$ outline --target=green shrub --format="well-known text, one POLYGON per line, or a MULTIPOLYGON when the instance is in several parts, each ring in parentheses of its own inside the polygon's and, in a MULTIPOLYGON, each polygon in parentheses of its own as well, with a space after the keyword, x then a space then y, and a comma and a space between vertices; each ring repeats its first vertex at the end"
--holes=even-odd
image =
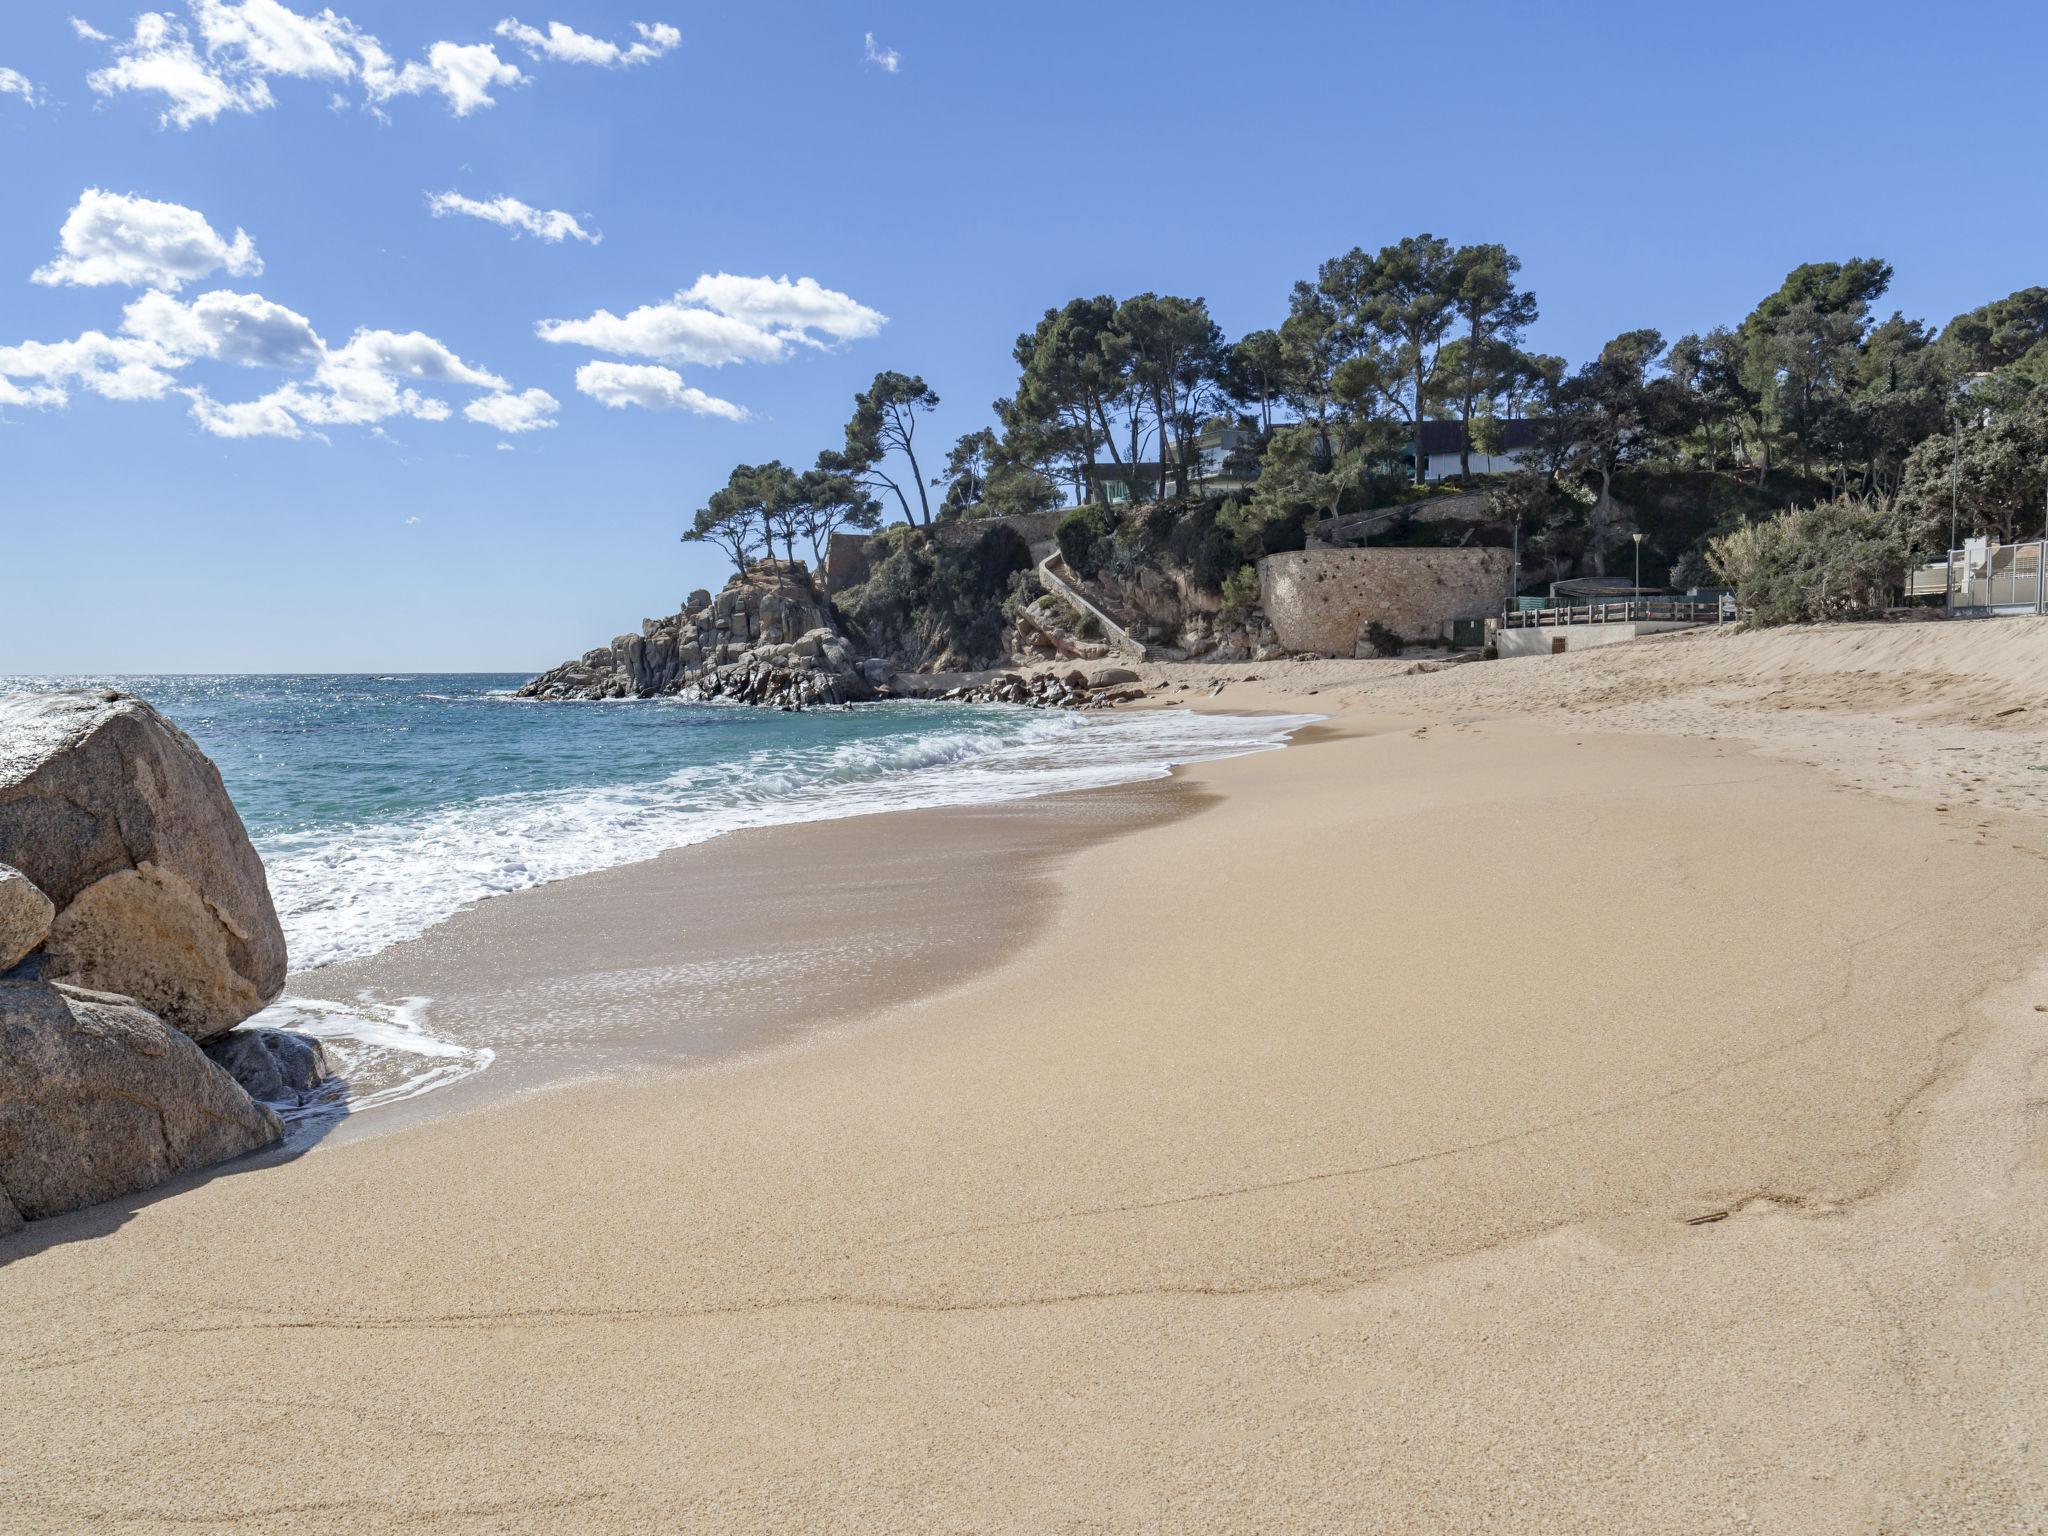
POLYGON ((1259 581, 1256 567, 1250 564, 1243 564, 1221 583, 1224 616, 1233 620, 1242 618, 1257 605, 1259 598, 1259 581))
POLYGON ((1735 590, 1752 623, 1763 626, 1854 617, 1882 610, 1901 584, 1908 561, 1906 540, 1886 507, 1848 497, 1746 523, 1708 543, 1708 562, 1721 581, 1735 590))
POLYGON ((1099 567, 1107 530, 1101 517, 1093 507, 1081 506, 1068 513, 1056 527, 1056 537, 1063 560, 1069 569, 1084 577, 1093 576, 1099 567))

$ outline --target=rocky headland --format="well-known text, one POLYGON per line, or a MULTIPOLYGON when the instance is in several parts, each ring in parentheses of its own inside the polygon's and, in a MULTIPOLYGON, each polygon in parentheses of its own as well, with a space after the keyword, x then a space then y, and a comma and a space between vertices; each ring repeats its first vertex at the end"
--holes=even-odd
MULTIPOLYGON (((641 628, 543 673, 517 690, 522 698, 553 701, 672 697, 696 701, 720 700, 792 710, 903 697, 1070 708, 1104 707, 1138 697, 1136 672, 1114 665, 941 674, 909 670, 904 657, 871 654, 801 564, 763 559, 716 594, 698 589, 675 615, 643 620, 641 628)), ((1041 660, 1059 659, 1048 645, 1041 660)))
POLYGON ((141 700, 112 690, 26 694, 0 699, 0 1235, 30 1221, 136 1191, 278 1141, 283 1123, 269 1100, 288 1103, 320 1083, 327 1069, 317 1042, 278 1031, 235 1028, 279 996, 287 970, 285 943, 261 863, 214 765, 187 736, 141 700))
POLYGON ((518 690, 521 697, 549 700, 677 697, 797 708, 854 702, 875 697, 890 672, 889 665, 860 659, 803 565, 763 559, 717 594, 696 590, 677 614, 644 620, 640 632, 626 634, 540 675, 518 690))

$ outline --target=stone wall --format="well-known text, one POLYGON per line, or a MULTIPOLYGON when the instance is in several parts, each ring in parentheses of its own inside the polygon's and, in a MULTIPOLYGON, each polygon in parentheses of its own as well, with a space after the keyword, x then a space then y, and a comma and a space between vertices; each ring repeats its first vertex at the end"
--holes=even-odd
POLYGON ((840 593, 865 581, 869 573, 869 565, 865 551, 866 545, 872 534, 863 532, 835 532, 830 536, 826 555, 825 584, 831 593, 840 593))
POLYGON ((932 536, 941 547, 959 548, 969 546, 990 526, 1000 524, 1015 529, 1034 550, 1054 543, 1058 523, 1071 508, 1061 508, 1049 512, 991 517, 966 517, 941 521, 933 525, 932 536))
POLYGON ((1281 646, 1288 651, 1352 656, 1365 627, 1375 621, 1405 640, 1429 641, 1447 637, 1453 620, 1488 616, 1500 610, 1512 558, 1507 550, 1488 548, 1339 548, 1276 554, 1259 562, 1260 602, 1281 646))
MULTIPOLYGON (((949 518, 935 523, 926 531, 931 540, 941 548, 956 549, 970 547, 991 525, 1002 524, 1016 530, 1031 548, 1034 559, 1042 559, 1054 549, 1058 521, 1071 508, 1062 508, 1050 512, 992 517, 949 518)), ((870 532, 840 532, 832 535, 827 546, 825 577, 827 588, 836 595, 867 580, 870 571, 865 546, 875 535, 870 532)))

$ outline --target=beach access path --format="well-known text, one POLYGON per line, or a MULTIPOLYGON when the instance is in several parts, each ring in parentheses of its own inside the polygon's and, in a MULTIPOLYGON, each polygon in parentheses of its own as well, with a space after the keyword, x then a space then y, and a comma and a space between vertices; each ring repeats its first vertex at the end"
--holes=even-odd
MULTIPOLYGON (((767 904, 750 928, 831 936, 831 907, 773 908, 813 868, 845 870, 853 906, 897 897, 927 923, 958 903, 976 937, 917 985, 886 964, 809 1015, 795 974, 777 1039, 699 1070, 646 1069, 496 1102, 129 1204, 42 1223, 0 1249, 0 1529, 271 1530, 291 1524, 391 1531, 2029 1531, 2048 1511, 2048 969, 2048 623, 2017 621, 1672 639, 1417 675, 1399 661, 1148 670, 1172 698, 1331 715, 1284 750, 1190 768, 1170 782, 1006 806, 999 836, 980 836, 970 812, 915 812, 750 834, 486 905, 464 919, 473 991, 545 933, 550 977, 613 977, 639 948, 624 911, 659 954, 696 894, 746 878, 767 904)), ((677 1018, 698 995, 670 957, 677 1018)))

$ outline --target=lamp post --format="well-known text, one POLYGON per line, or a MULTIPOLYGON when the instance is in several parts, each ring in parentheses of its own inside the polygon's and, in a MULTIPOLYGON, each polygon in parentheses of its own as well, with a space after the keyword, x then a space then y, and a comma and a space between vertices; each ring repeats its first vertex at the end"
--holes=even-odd
POLYGON ((1519 549, 1522 515, 1519 509, 1515 515, 1513 527, 1513 544, 1507 592, 1502 612, 1506 613, 1514 609, 1519 585, 1519 549))
POLYGON ((1640 578, 1641 570, 1641 552, 1644 536, 1640 530, 1633 533, 1635 570, 1632 594, 1632 604, 1640 604, 1641 584, 1640 578))
POLYGON ((1957 501, 1961 451, 1960 432, 1958 428, 1957 456, 1951 471, 1951 532, 1946 562, 1946 618, 1955 618, 1956 597, 1955 556, 1958 530, 1957 513, 1957 501))

